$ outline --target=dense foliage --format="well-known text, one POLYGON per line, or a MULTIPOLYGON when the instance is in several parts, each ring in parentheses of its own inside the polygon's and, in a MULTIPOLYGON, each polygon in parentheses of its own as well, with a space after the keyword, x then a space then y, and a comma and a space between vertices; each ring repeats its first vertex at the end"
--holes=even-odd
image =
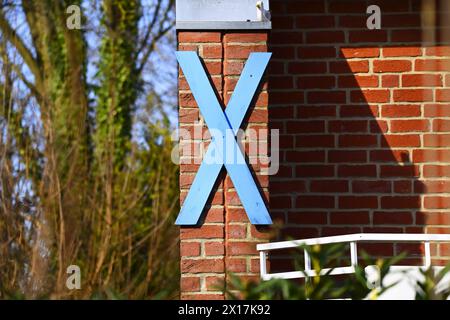
MULTIPOLYGON (((137 0, 30 0, 22 1, 0 0, 0 298, 151 298, 175 296, 178 283, 172 279, 178 273, 177 233, 172 223, 178 210, 177 167, 171 161, 171 133, 170 108, 173 104, 174 87, 160 85, 166 80, 156 66, 165 64, 168 54, 174 44, 172 0, 141 1, 137 0), (67 269, 68 265, 79 265, 83 283, 80 290, 66 289, 67 269), (67 22, 71 14, 66 8, 74 5, 81 9, 82 28, 68 28, 67 22)), ((175 77, 175 72, 165 65, 165 75, 175 77)))
MULTIPOLYGON (((267 281, 248 281, 238 276, 231 274, 229 283, 223 285, 229 299, 260 300, 320 300, 329 299, 376 300, 387 291, 396 286, 398 282, 387 284, 386 277, 392 272, 391 268, 407 256, 407 252, 387 259, 373 259, 367 253, 362 253, 363 259, 362 263, 355 266, 355 272, 344 276, 331 276, 335 267, 344 261, 345 266, 349 263, 346 258, 346 247, 342 244, 319 246, 302 246, 300 251, 306 250, 310 256, 312 270, 316 273, 312 277, 301 267, 299 255, 296 259, 296 268, 305 276, 301 281, 274 278, 267 281), (369 277, 364 266, 370 266, 376 270, 376 280, 369 277)), ((447 300, 450 296, 450 288, 444 278, 450 274, 450 264, 438 271, 431 267, 426 269, 420 268, 421 277, 410 279, 413 283, 416 291, 415 300, 447 300)))

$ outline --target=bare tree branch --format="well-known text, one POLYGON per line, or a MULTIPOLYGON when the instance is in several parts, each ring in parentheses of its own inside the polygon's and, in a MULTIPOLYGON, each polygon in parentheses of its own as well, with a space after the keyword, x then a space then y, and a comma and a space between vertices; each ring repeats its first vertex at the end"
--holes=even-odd
MULTIPOLYGON (((149 58, 154 50, 156 44, 162 37, 166 35, 166 33, 174 27, 176 21, 172 21, 167 24, 169 15, 174 5, 174 1, 170 0, 167 6, 164 11, 163 16, 159 21, 158 30, 155 32, 151 42, 147 45, 141 49, 145 51, 143 55, 138 68, 137 67, 138 74, 141 74, 149 58)), ((154 25, 150 28, 153 29, 154 25)), ((145 43, 142 44, 145 45, 145 43)))
POLYGON ((37 62, 28 47, 24 44, 23 40, 11 26, 2 12, 0 10, 0 29, 3 33, 6 39, 16 48, 18 52, 33 74, 35 78, 37 88, 40 87, 42 80, 41 72, 37 62))
POLYGON ((33 83, 29 81, 23 73, 21 68, 10 60, 8 54, 4 51, 4 47, 0 45, 0 56, 4 59, 3 63, 9 66, 19 78, 27 87, 38 100, 40 99, 40 94, 39 92, 33 83))
POLYGON ((149 40, 152 33, 154 27, 158 19, 159 14, 161 7, 162 0, 158 0, 157 3, 152 19, 147 28, 146 33, 136 53, 136 58, 142 51, 146 46, 146 45, 149 40))

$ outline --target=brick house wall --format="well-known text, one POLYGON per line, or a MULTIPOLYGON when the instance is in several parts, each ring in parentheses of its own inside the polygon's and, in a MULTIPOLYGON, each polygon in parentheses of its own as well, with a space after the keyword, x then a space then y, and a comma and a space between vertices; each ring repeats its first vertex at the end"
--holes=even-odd
MULTIPOLYGON (((204 222, 199 228, 181 228, 181 297, 185 299, 224 298, 223 292, 215 286, 232 271, 248 279, 259 275, 259 260, 255 250, 256 243, 271 240, 282 240, 365 232, 426 233, 450 233, 450 82, 450 7, 445 1, 409 0, 388 1, 344 0, 271 0, 272 32, 178 32, 179 50, 195 50, 202 57, 219 94, 226 103, 250 51, 273 51, 266 79, 248 117, 247 126, 267 127, 280 130, 280 171, 274 176, 257 175, 261 190, 265 194, 275 226, 272 231, 256 228, 250 224, 229 179, 223 174, 209 203, 204 222), (382 30, 368 30, 366 26, 366 7, 371 4, 379 5, 382 12, 382 30)), ((203 124, 197 107, 180 70, 179 89, 179 111, 180 127, 193 129, 203 124)), ((391 256, 407 249, 412 253, 410 263, 424 248, 404 244, 400 246, 387 245, 365 246, 366 251, 381 256, 391 256)), ((180 174, 181 202, 188 190, 199 165, 182 164, 180 174)), ((450 255, 449 246, 431 246, 434 262, 440 264, 448 262, 450 255)), ((269 264, 272 271, 282 271, 290 266, 289 257, 273 256, 269 264)), ((252 167, 257 174, 261 168, 257 165, 252 167)), ((195 146, 199 142, 184 141, 195 146)))
MULTIPOLYGON (((205 221, 198 227, 182 227, 180 234, 181 258, 181 299, 223 299, 224 295, 220 287, 227 276, 226 272, 232 272, 247 278, 258 278, 259 270, 259 257, 256 250, 256 244, 267 240, 268 231, 258 229, 250 224, 230 178, 223 172, 211 196, 203 216, 205 221)), ((196 51, 202 58, 217 92, 223 103, 227 104, 250 52, 267 52, 268 32, 178 32, 179 51, 196 51)), ((196 126, 206 133, 207 129, 194 98, 183 75, 180 70, 179 91, 179 127, 193 132, 196 126)), ((252 104, 242 128, 268 128, 268 98, 267 85, 263 82, 252 104)), ((191 164, 194 154, 190 157, 181 156, 180 173, 180 195, 182 204, 200 164, 191 164)), ((268 200, 269 176, 259 174, 262 164, 251 165, 266 202, 268 200)), ((180 143, 182 149, 184 144, 191 146, 191 151, 200 146, 208 147, 208 138, 202 140, 182 139, 180 143)))

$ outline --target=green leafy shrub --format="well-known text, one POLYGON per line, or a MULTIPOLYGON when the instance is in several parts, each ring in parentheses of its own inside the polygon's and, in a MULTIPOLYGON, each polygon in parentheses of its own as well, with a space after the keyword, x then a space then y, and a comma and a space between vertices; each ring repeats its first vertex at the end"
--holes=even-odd
MULTIPOLYGON (((247 281, 236 275, 230 274, 224 290, 229 299, 259 300, 312 300, 335 299, 351 299, 356 300, 369 299, 374 300, 391 288, 398 284, 398 282, 386 286, 383 281, 389 273, 392 266, 406 257, 405 253, 386 259, 371 259, 367 253, 362 252, 362 264, 355 267, 355 273, 347 275, 343 278, 330 275, 335 268, 324 268, 335 263, 345 256, 345 245, 337 244, 324 246, 304 246, 300 248, 307 251, 311 260, 311 266, 316 275, 307 277, 307 273, 300 266, 300 258, 295 259, 297 267, 306 277, 300 280, 272 279, 265 281, 247 281), (378 273, 377 285, 372 284, 367 276, 364 266, 374 265, 378 273)), ((421 270, 424 280, 416 282, 416 299, 424 300, 433 299, 447 299, 450 294, 450 287, 438 292, 437 288, 450 269, 450 265, 436 274, 433 268, 421 270)))

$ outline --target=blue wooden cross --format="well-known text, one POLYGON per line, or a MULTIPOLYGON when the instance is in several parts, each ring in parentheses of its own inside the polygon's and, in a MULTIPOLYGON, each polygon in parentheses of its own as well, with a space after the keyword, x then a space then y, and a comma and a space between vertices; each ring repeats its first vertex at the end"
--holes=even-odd
POLYGON ((271 218, 235 137, 241 125, 271 57, 271 53, 251 53, 224 113, 200 60, 196 52, 186 51, 177 51, 176 56, 208 127, 211 133, 211 143, 195 178, 176 222, 177 225, 196 225, 223 166, 225 166, 251 223, 258 225, 265 225, 272 224, 271 218), (217 141, 226 141, 231 144, 236 161, 226 161, 227 156, 221 147, 217 146, 217 141), (233 133, 231 139, 229 132, 233 133))

